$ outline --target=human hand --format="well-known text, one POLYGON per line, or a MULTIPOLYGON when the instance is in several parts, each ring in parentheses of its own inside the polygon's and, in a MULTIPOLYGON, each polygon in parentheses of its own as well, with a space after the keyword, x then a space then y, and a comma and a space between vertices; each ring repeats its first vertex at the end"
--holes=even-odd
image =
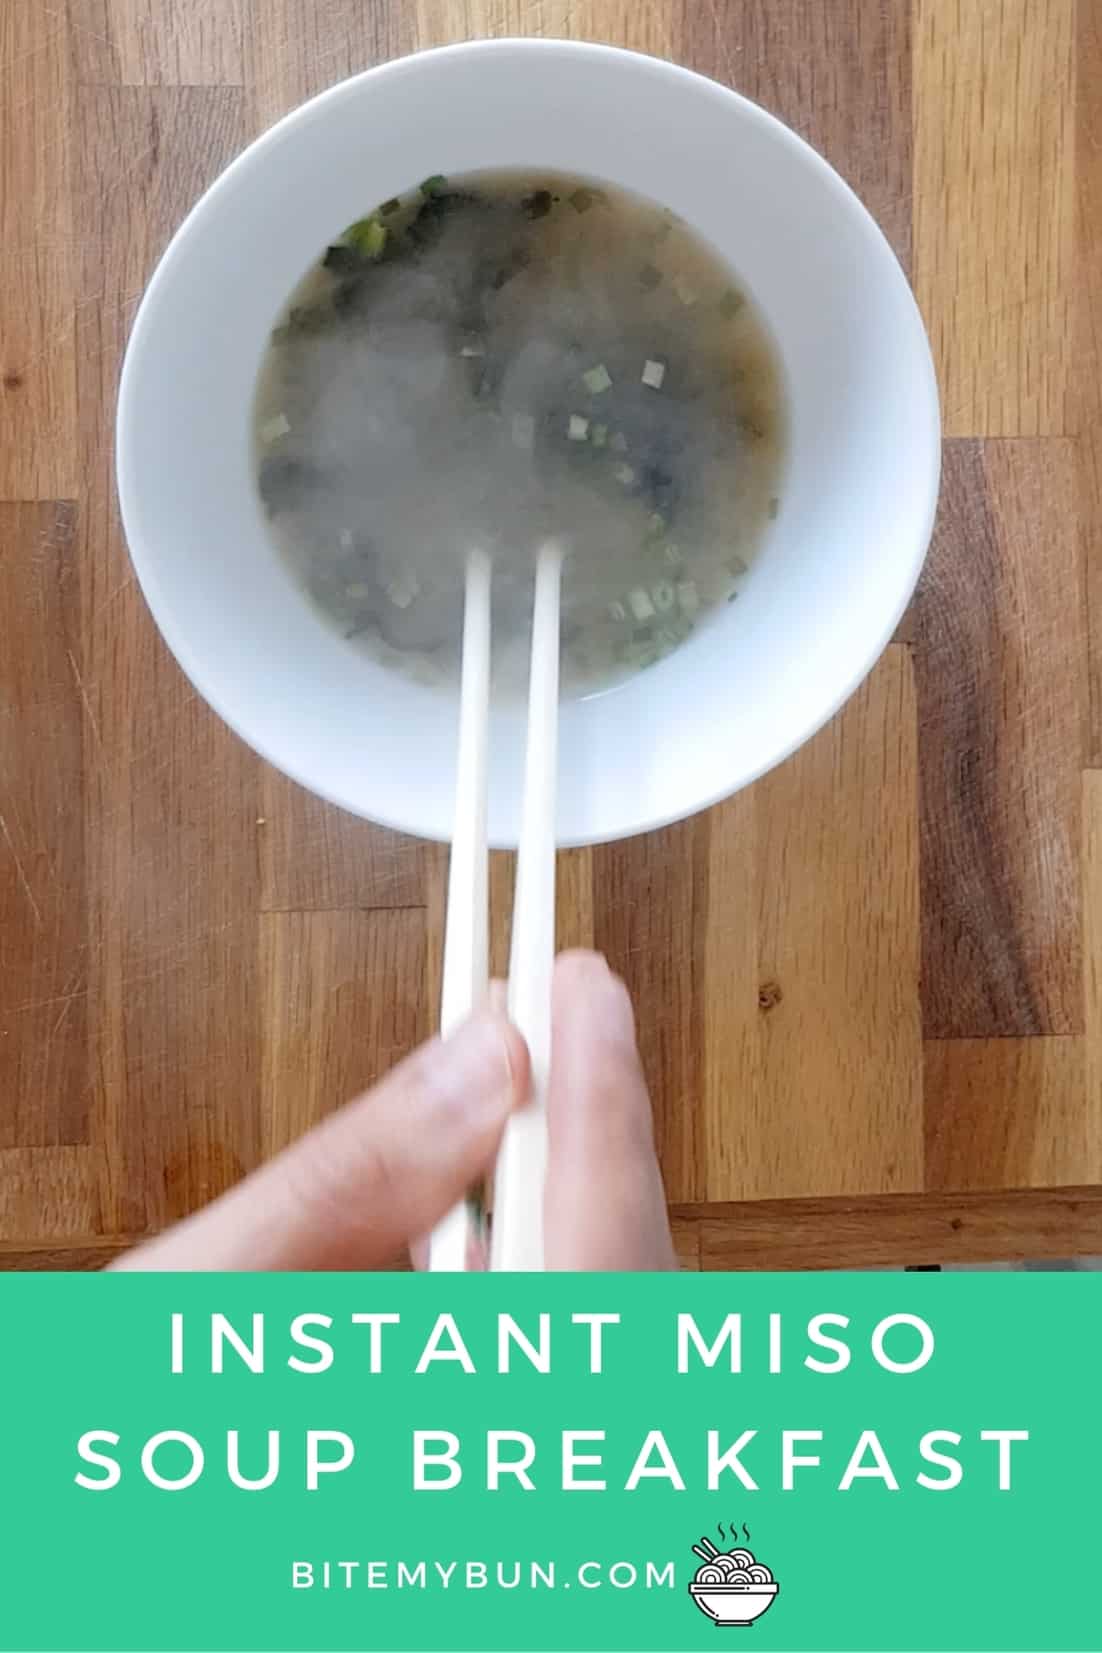
MULTIPOLYGON (((493 1165, 508 1116, 525 1102, 529 1081, 528 1055, 522 1037, 500 1012, 488 1009, 472 1017, 448 1041, 432 1040, 391 1071, 370 1092, 342 1109, 206 1208, 128 1254, 114 1267, 141 1270, 359 1270, 385 1266, 432 1227, 493 1165)), ((548 1164, 544 1207, 546 1266, 553 1270, 662 1270, 676 1267, 654 1146, 651 1107, 636 1047, 634 1018, 627 990, 598 954, 571 952, 556 960, 553 988, 552 1065, 548 1101, 548 1164)))

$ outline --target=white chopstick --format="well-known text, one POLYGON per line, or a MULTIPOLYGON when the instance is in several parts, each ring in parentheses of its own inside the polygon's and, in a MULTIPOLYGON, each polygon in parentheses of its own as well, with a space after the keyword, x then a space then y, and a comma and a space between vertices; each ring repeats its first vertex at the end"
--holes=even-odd
MULTIPOLYGON (((491 563, 483 551, 471 551, 466 565, 455 811, 449 868, 439 1030, 445 1038, 485 999, 488 988, 488 875, 486 804, 490 670, 490 617, 491 563)), ((429 1266, 432 1271, 466 1271, 471 1233, 470 1212, 463 1201, 443 1218, 430 1239, 429 1266)))
POLYGON ((555 842, 562 549, 554 542, 542 546, 537 563, 533 620, 524 790, 514 898, 508 990, 509 1015, 527 1041, 531 1064, 531 1101, 507 1126, 496 1169, 490 1265, 494 1270, 543 1271, 543 1198, 546 1162, 546 1101, 551 1039, 551 987, 555 937, 555 842))

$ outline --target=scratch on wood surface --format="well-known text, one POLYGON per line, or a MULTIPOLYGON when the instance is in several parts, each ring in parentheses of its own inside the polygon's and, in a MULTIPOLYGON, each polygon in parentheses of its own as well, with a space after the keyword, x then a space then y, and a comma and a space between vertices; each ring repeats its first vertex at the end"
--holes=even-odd
POLYGON ((29 1013, 56 1005, 64 1006, 87 995, 87 987, 82 987, 71 992, 34 999, 9 1007, 3 1012, 7 1016, 12 1016, 29 1013))
POLYGON ((66 651, 68 660, 87 716, 98 748, 102 751, 103 746, 99 726, 74 655, 71 649, 66 651))
POLYGON ((36 924, 41 926, 43 921, 41 911, 35 898, 33 890, 26 876, 22 862, 17 852, 4 816, 0 813, 0 829, 11 853, 19 881, 34 915, 36 924))
POLYGON ((721 59, 724 76, 728 85, 734 88, 736 84, 735 67, 732 53, 723 31, 717 0, 708 0, 714 26, 716 47, 721 59))

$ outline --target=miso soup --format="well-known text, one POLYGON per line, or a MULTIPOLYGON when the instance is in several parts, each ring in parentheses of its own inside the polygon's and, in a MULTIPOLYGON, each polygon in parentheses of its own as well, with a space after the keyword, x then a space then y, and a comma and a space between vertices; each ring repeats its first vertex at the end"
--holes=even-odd
POLYGON ((734 273, 696 233, 662 206, 580 176, 502 172, 427 179, 419 188, 374 207, 323 250, 280 316, 261 370, 255 412, 257 482, 276 544, 294 577, 343 640, 424 681, 446 683, 458 674, 465 554, 478 545, 493 556, 494 674, 498 692, 524 690, 535 553, 548 535, 563 543, 563 692, 592 694, 649 665, 682 644, 718 607, 735 599, 782 500, 785 413, 778 355, 753 301, 734 273))

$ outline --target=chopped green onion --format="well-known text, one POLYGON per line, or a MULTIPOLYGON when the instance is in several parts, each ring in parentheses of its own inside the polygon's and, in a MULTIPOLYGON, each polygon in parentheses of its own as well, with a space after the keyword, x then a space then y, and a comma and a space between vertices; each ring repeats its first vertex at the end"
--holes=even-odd
POLYGON ((626 620, 627 614, 624 604, 618 601, 614 601, 608 605, 608 612, 611 619, 618 622, 622 622, 626 620))
POLYGON ((643 385, 659 390, 662 386, 666 371, 666 367, 663 362, 648 358, 645 362, 641 377, 643 385))
POLYGON ((628 605, 634 618, 638 621, 642 621, 652 618, 656 611, 650 595, 643 587, 636 587, 628 595, 628 605))
POLYGON ((603 447, 607 444, 608 434, 608 424, 596 423, 592 426, 590 438, 595 447, 603 447))
POLYGON ((578 187, 568 198, 571 204, 578 213, 583 213, 589 210, 598 198, 593 190, 585 187, 578 187))
POLYGON ((638 278, 640 286, 646 291, 653 291, 662 281, 662 272, 652 263, 646 263, 640 269, 638 278))
POLYGON ((719 313, 725 319, 732 319, 739 311, 745 302, 742 294, 733 287, 729 287, 725 292, 719 302, 719 313))
POLYGON ((421 195, 426 198, 440 194, 446 186, 446 177, 440 173, 429 177, 422 182, 419 187, 421 195))
POLYGON ((405 570, 385 587, 387 596, 394 605, 403 609, 408 607, 420 590, 419 583, 412 571, 405 570))
POLYGON ((684 557, 679 545, 670 541, 665 547, 665 559, 672 566, 677 567, 682 565, 684 561, 684 557))
POLYGON ((575 441, 585 441, 588 435, 589 427, 589 419, 576 414, 570 414, 567 433, 570 440, 575 441))
POLYGON ((620 657, 624 665, 637 670, 645 669, 657 662, 658 654, 653 643, 629 643, 622 649, 620 657))
POLYGON ((376 215, 372 214, 350 226, 346 232, 346 237, 364 257, 374 259, 379 257, 385 246, 389 232, 376 215))
POLYGON ((533 415, 522 413, 513 414, 512 423, 512 439, 515 445, 524 449, 531 449, 534 443, 535 427, 535 419, 533 415))
POLYGON ((266 421, 261 427, 260 435, 265 444, 269 444, 288 434, 291 429, 290 423, 284 414, 280 413, 266 421))
POLYGON ((379 210, 382 216, 389 216, 401 209, 401 199, 397 197, 393 197, 382 204, 379 210))
POLYGON ((623 453, 628 450, 628 442, 626 436, 621 432, 617 432, 612 436, 610 445, 615 451, 623 453))
POLYGON ((733 574, 741 576, 746 574, 747 570, 747 565, 744 560, 737 556, 733 556, 728 559, 727 566, 733 574))
POLYGON ((678 581, 676 588, 677 601, 682 614, 688 617, 695 615, 699 608, 699 595, 694 581, 690 580, 678 581))
POLYGON ((622 463, 616 466, 613 473, 617 480, 625 487, 631 486, 635 480, 635 471, 631 466, 622 463))
POLYGON ((591 393, 598 394, 607 390, 612 385, 612 379, 603 363, 600 363, 582 373, 582 379, 591 393))
POLYGON ((673 609, 676 601, 676 592, 674 586, 668 581, 663 580, 656 583, 651 590, 651 596, 655 610, 659 613, 666 613, 673 609))

